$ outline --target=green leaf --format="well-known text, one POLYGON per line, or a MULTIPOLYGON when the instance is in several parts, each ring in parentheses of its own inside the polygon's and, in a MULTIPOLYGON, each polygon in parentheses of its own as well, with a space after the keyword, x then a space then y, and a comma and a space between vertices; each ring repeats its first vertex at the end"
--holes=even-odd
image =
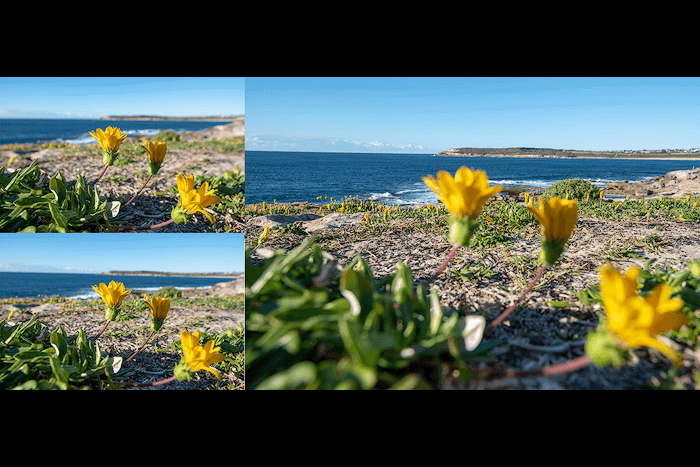
POLYGON ((352 268, 347 268, 341 272, 340 281, 340 291, 350 291, 357 299, 360 305, 362 316, 366 316, 372 308, 374 304, 373 294, 374 292, 373 283, 371 283, 366 275, 359 272, 352 268))
POLYGON ((65 332, 60 325, 55 331, 51 333, 50 340, 51 345, 55 348, 57 357, 62 358, 67 353, 68 347, 68 343, 66 337, 65 332))
POLYGON ((49 188, 53 193, 55 195, 55 199, 60 206, 66 198, 66 187, 65 182, 63 179, 56 177, 52 177, 49 183, 49 188))
POLYGON ((31 207, 37 207, 48 202, 44 197, 28 196, 25 197, 18 197, 13 203, 15 206, 28 208, 31 207))
POLYGON ((443 316, 443 312, 441 304, 440 305, 438 294, 436 289, 432 287, 430 297, 430 322, 429 327, 431 336, 435 336, 439 331, 442 322, 443 316))
POLYGON ((316 365, 308 361, 302 361, 261 381, 255 388, 259 390, 271 389, 276 390, 291 390, 303 388, 313 382, 316 377, 316 365))
POLYGON ((552 307, 557 308, 577 307, 576 306, 576 305, 572 303, 565 301, 548 301, 547 304, 552 307))
POLYGON ((49 203, 49 208, 52 217, 57 226, 65 231, 67 227, 67 221, 65 217, 61 213, 58 207, 54 203, 49 203))
POLYGON ((60 388, 64 390, 68 389, 68 382, 70 375, 62 366, 59 361, 57 357, 50 357, 50 364, 57 384, 60 388))
POLYGON ((397 264, 397 269, 391 285, 391 291, 394 301, 398 304, 401 312, 399 317, 407 323, 409 320, 411 307, 411 303, 413 296, 413 279, 411 270, 400 260, 397 264))

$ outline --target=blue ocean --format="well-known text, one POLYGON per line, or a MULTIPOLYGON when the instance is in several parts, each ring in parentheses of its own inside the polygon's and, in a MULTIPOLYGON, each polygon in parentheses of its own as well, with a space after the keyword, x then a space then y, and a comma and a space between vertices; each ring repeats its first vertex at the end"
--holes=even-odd
POLYGON ((88 133, 98 128, 104 129, 108 126, 115 126, 132 136, 139 138, 152 136, 163 130, 172 130, 180 134, 184 131, 200 131, 219 125, 230 123, 229 121, 165 121, 105 120, 73 119, 0 119, 0 145, 18 143, 35 143, 40 140, 46 142, 54 140, 76 145, 97 143, 88 133))
POLYGON ((341 200, 346 196, 356 196, 384 203, 403 205, 436 203, 438 197, 422 182, 422 177, 445 170, 453 174, 462 166, 486 171, 491 184, 507 187, 525 186, 545 189, 558 181, 570 178, 580 178, 602 187, 613 181, 626 180, 630 182, 648 180, 671 171, 700 167, 700 160, 571 159, 480 157, 440 157, 428 154, 337 153, 315 152, 246 151, 246 203, 303 201, 315 203, 327 203, 326 197, 341 200))
POLYGON ((49 273, 19 272, 0 272, 0 298, 25 297, 36 297, 40 295, 50 297, 54 295, 78 299, 85 299, 100 298, 90 286, 102 283, 108 284, 113 280, 117 282, 122 282, 127 290, 154 291, 167 286, 171 286, 181 290, 191 288, 198 288, 209 287, 220 282, 226 282, 233 279, 226 278, 147 276, 83 274, 49 273))

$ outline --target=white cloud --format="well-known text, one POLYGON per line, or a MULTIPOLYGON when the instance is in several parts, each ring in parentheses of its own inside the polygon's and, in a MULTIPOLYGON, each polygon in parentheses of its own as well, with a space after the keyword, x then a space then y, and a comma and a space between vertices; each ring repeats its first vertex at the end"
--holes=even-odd
POLYGON ((334 138, 319 138, 264 134, 249 134, 246 140, 246 147, 251 150, 281 150, 319 152, 329 151, 352 152, 416 152, 431 152, 432 150, 422 145, 415 145, 410 143, 402 144, 393 144, 376 140, 368 141, 334 138))

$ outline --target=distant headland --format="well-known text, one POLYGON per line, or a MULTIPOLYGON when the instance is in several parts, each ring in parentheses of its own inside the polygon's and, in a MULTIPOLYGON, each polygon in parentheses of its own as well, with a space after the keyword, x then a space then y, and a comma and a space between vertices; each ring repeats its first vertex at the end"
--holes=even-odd
POLYGON ((240 276, 243 273, 176 273, 152 271, 103 271, 101 275, 116 275, 139 276, 158 276, 181 277, 210 277, 215 278, 219 277, 224 278, 228 278, 240 276))
POLYGON ((205 121, 228 122, 233 122, 239 117, 235 116, 217 116, 195 117, 184 117, 162 116, 136 115, 132 115, 130 116, 103 116, 98 120, 122 120, 145 121, 205 121))
POLYGON ((700 158, 700 148, 684 149, 638 150, 603 151, 572 150, 545 148, 514 147, 506 148, 480 148, 464 147, 451 149, 439 152, 435 156, 470 157, 521 157, 558 158, 647 158, 651 159, 664 158, 700 158))

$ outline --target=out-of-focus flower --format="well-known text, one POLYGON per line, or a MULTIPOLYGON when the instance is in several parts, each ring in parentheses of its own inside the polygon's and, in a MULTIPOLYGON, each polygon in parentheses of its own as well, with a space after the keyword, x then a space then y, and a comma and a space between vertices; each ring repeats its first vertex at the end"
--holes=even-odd
POLYGON ((656 285, 646 297, 637 293, 637 280, 640 270, 636 267, 631 267, 623 277, 611 263, 607 263, 600 268, 600 289, 606 316, 607 329, 622 342, 632 348, 647 346, 657 349, 669 358, 676 365, 680 364, 681 358, 675 351, 659 340, 654 336, 673 330, 678 330, 682 326, 688 323, 688 319, 680 310, 684 304, 682 300, 670 298, 670 285, 663 283, 656 285))
POLYGON ((268 237, 269 235, 270 226, 265 225, 263 231, 259 237, 258 241, 258 245, 262 244, 268 237))

